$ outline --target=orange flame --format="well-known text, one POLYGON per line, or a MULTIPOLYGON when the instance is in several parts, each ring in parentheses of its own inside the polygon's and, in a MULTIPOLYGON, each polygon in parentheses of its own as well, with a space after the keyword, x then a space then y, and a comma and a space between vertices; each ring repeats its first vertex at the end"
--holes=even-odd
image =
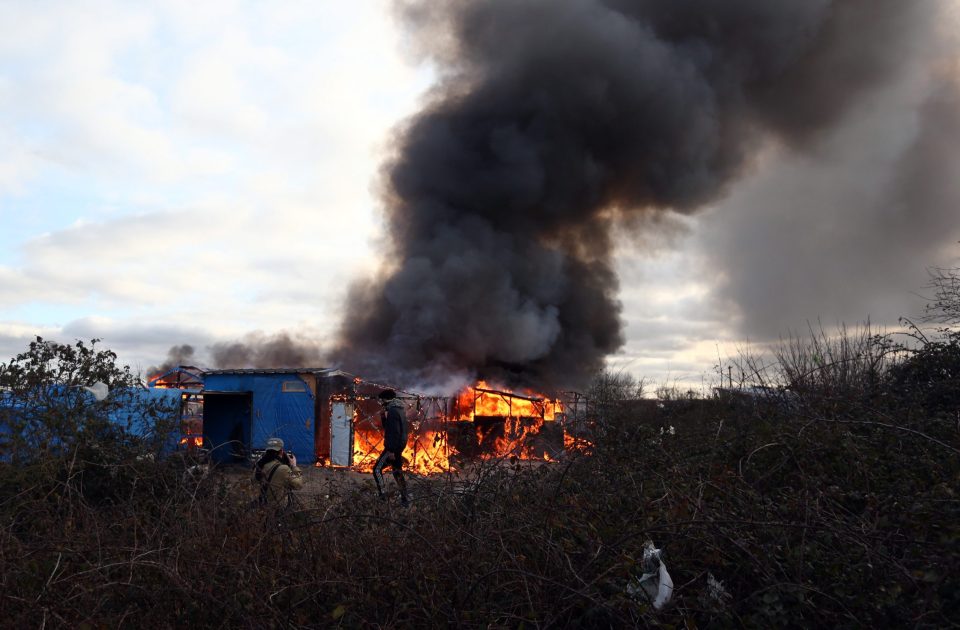
POLYGON ((590 453, 593 447, 593 443, 585 438, 572 435, 566 431, 564 431, 564 446, 566 451, 574 451, 587 454, 590 453))
POLYGON ((503 388, 493 388, 485 380, 479 380, 476 385, 465 388, 457 394, 457 421, 473 420, 476 416, 512 418, 539 418, 544 421, 554 421, 557 413, 563 412, 563 403, 559 400, 554 400, 530 390, 519 393, 503 388))
MULTIPOLYGON (((434 474, 456 470, 463 458, 525 460, 551 462, 558 459, 566 447, 585 452, 592 446, 585 440, 568 435, 558 421, 566 411, 562 401, 528 390, 517 392, 493 387, 485 381, 479 381, 475 385, 466 387, 450 399, 420 399, 407 401, 408 439, 404 454, 404 469, 419 474, 434 474)), ((352 399, 354 403, 352 469, 363 472, 371 472, 383 449, 383 434, 378 403, 368 399, 352 399)), ((329 464, 325 460, 317 465, 329 464)))
MULTIPOLYGON (((407 408, 408 434, 407 445, 403 453, 404 461, 404 469, 420 474, 433 474, 451 471, 450 457, 457 451, 448 444, 448 435, 442 426, 437 426, 421 416, 417 411, 407 408)), ((364 472, 371 472, 383 449, 383 436, 379 410, 365 418, 354 417, 354 438, 353 469, 364 472)))
POLYGON ((484 381, 480 381, 474 386, 466 388, 457 394, 454 417, 457 421, 474 421, 480 459, 516 458, 522 460, 552 461, 563 448, 554 421, 564 411, 562 402, 530 390, 514 392, 504 388, 494 388, 484 381))
POLYGON ((182 438, 179 442, 181 446, 185 446, 189 449, 202 448, 203 444, 203 439, 202 435, 188 435, 182 438))
POLYGON ((156 389, 171 389, 176 387, 173 384, 158 380, 162 376, 162 372, 151 376, 147 379, 147 383, 150 383, 154 381, 158 381, 152 386, 156 389))

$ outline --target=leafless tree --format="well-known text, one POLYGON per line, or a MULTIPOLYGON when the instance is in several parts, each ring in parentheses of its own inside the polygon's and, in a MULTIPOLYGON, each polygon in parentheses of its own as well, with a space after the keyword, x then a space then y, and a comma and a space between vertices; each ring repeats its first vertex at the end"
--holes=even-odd
POLYGON ((645 377, 638 379, 632 374, 622 369, 615 371, 605 369, 594 376, 588 390, 588 395, 591 400, 600 403, 612 403, 644 397, 647 385, 645 377))
POLYGON ((930 278, 928 288, 933 291, 930 303, 927 304, 925 321, 953 325, 960 324, 960 268, 933 268, 929 270, 930 278))

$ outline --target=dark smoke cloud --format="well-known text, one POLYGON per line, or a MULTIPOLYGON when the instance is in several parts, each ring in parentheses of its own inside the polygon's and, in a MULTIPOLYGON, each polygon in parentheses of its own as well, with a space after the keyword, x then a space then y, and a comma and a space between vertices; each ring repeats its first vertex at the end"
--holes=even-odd
POLYGON ((172 346, 168 351, 167 359, 159 366, 152 367, 146 372, 151 375, 165 372, 177 366, 190 365, 220 369, 263 368, 326 367, 326 357, 323 348, 314 340, 286 332, 269 335, 258 331, 245 335, 242 339, 205 344, 205 353, 203 357, 199 356, 192 345, 186 344, 172 346))
POLYGON ((256 332, 246 335, 243 340, 211 344, 208 348, 211 356, 213 367, 222 369, 255 368, 324 367, 324 355, 320 346, 315 342, 307 339, 295 338, 286 332, 282 332, 272 335, 256 332))
POLYGON ((195 351, 194 347, 188 344, 171 346, 168 351, 167 358, 161 365, 152 367, 147 370, 147 375, 151 377, 165 373, 175 367, 183 365, 192 365, 195 358, 195 351))
POLYGON ((635 224, 621 219, 658 211, 691 212, 720 198, 751 165, 759 148, 772 141, 800 150, 812 147, 855 106, 895 73, 930 12, 921 3, 898 0, 532 0, 402 2, 400 8, 421 49, 436 62, 440 79, 423 110, 398 129, 393 153, 381 174, 389 236, 381 275, 352 286, 336 355, 346 367, 392 379, 430 381, 453 372, 477 373, 519 384, 577 386, 624 342, 617 282, 611 263, 611 228, 635 224))

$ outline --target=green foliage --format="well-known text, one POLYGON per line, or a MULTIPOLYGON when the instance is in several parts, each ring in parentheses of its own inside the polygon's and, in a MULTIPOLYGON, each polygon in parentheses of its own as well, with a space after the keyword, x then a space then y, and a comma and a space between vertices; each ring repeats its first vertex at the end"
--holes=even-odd
POLYGON ((118 429, 107 419, 107 405, 96 405, 85 387, 101 381, 111 388, 129 386, 133 381, 132 375, 116 367, 114 353, 96 348, 97 339, 87 345, 80 341, 73 345, 60 344, 37 337, 26 352, 20 354, 7 363, 0 364, 0 385, 4 390, 4 404, 0 408, 0 420, 6 440, 5 455, 21 461, 67 451, 74 445, 115 441, 118 429))
POLYGON ((110 387, 129 387, 139 382, 126 366, 120 367, 116 365, 116 354, 109 350, 100 350, 95 347, 100 339, 92 339, 88 345, 79 340, 72 344, 60 344, 37 337, 29 346, 27 351, 18 355, 6 364, 0 364, 0 386, 9 388, 17 395, 33 395, 52 386, 77 387, 103 382, 110 387))

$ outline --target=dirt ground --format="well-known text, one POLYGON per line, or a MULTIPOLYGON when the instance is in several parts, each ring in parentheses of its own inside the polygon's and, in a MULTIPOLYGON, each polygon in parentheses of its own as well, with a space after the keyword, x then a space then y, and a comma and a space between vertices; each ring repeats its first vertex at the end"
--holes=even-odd
MULTIPOLYGON (((357 490, 368 490, 372 496, 377 491, 372 473, 341 468, 321 467, 309 465, 301 467, 305 486, 294 494, 309 503, 317 500, 345 498, 357 490)), ((476 480, 478 468, 493 465, 532 467, 557 464, 537 461, 509 462, 493 462, 487 461, 459 471, 443 474, 421 475, 404 471, 410 493, 414 500, 436 494, 443 489, 455 492, 460 488, 468 486, 476 480)), ((251 498, 255 495, 257 486, 253 479, 252 467, 240 465, 228 465, 217 469, 229 482, 249 487, 251 498)), ((388 495, 394 495, 396 491, 396 483, 388 469, 384 473, 385 490, 388 495)))
MULTIPOLYGON (((330 487, 347 488, 355 488, 368 484, 373 488, 374 481, 371 473, 363 473, 348 469, 325 467, 318 467, 311 465, 300 466, 304 480, 304 488, 298 492, 304 494, 324 494, 330 487)), ((253 487, 253 466, 236 465, 232 464, 216 468, 229 482, 241 484, 248 480, 253 487)))
MULTIPOLYGON (((343 498, 357 490, 368 490, 372 496, 377 491, 372 473, 354 471, 350 469, 309 466, 301 466, 305 486, 294 493, 309 503, 317 500, 343 498)), ((434 475, 419 475, 404 471, 411 496, 425 496, 431 493, 435 487, 442 485, 464 483, 459 473, 434 475)), ((253 479, 252 468, 240 465, 228 465, 217 469, 230 483, 249 487, 251 498, 255 495, 257 486, 253 479)), ((396 494, 396 483, 388 470, 384 472, 385 491, 390 495, 396 494)))
MULTIPOLYGON (((341 495, 354 489, 367 488, 372 493, 376 493, 376 488, 372 473, 357 472, 349 469, 309 466, 301 467, 304 480, 304 487, 297 493, 301 495, 322 495, 327 497, 341 495)), ((395 485, 390 474, 384 474, 388 489, 395 485)), ((412 481, 417 476, 405 473, 408 480, 412 481)))

